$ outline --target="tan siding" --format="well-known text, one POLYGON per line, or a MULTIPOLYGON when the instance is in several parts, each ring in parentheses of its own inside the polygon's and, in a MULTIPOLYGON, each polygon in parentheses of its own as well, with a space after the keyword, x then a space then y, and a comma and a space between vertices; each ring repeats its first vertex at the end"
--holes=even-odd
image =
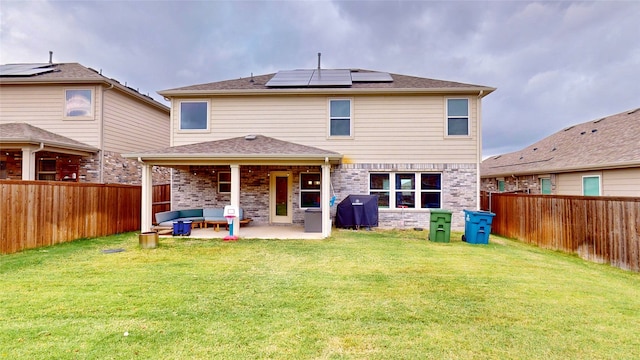
POLYGON ((104 94, 105 103, 104 110, 104 150, 122 153, 161 148, 169 146, 169 115, 166 113, 114 90, 106 90, 104 94))
MULTIPOLYGON (((475 163, 477 159, 476 118, 476 108, 475 97, 470 97, 471 138, 445 138, 445 98, 441 96, 353 96, 354 139, 328 139, 328 98, 348 98, 344 96, 290 96, 276 98, 262 97, 223 97, 211 99, 211 132, 189 132, 173 131, 173 146, 247 135, 251 133, 274 137, 279 139, 339 152, 345 156, 344 162, 374 162, 397 163, 419 162, 440 163, 475 163)), ((172 120, 174 130, 179 128, 179 116, 175 113, 172 120)), ((174 101, 174 109, 178 109, 178 101, 174 101)))
POLYGON ((608 170, 603 172, 603 195, 608 196, 627 196, 640 197, 640 168, 634 168, 630 169, 608 170))
POLYGON ((100 88, 95 86, 55 86, 51 85, 31 86, 15 86, 2 86, 0 97, 0 123, 8 123, 15 122, 28 123, 32 125, 95 147, 99 147, 99 128, 100 88), (65 89, 92 89, 94 93, 94 120, 67 120, 63 118, 65 89))

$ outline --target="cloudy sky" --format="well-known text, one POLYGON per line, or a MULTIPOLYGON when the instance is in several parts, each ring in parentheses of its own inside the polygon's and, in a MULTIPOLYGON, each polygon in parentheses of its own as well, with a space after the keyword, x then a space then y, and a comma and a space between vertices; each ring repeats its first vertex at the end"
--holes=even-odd
POLYGON ((279 70, 317 67, 317 53, 322 52, 322 68, 359 68, 497 87, 497 91, 485 98, 483 105, 483 155, 487 156, 518 150, 571 124, 580 123, 640 107, 640 1, 445 1, 63 1, 20 1, 2 0, 0 7, 0 63, 48 62, 49 50, 54 51, 53 62, 78 62, 163 101, 156 91, 177 87, 275 72, 279 70))

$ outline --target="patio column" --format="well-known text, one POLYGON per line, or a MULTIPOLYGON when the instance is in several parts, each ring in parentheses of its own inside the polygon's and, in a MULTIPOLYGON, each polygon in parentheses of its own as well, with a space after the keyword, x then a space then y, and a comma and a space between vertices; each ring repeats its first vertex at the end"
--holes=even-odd
POLYGON ((322 214, 322 237, 329 237, 331 234, 330 201, 331 195, 330 191, 331 187, 331 183, 330 174, 331 164, 325 164, 321 166, 322 170, 321 176, 322 176, 321 204, 322 214))
POLYGON ((143 162, 142 166, 141 203, 141 232, 147 232, 151 231, 152 223, 152 166, 143 162))
MULTIPOLYGON (((237 207, 235 208, 240 209, 240 166, 237 164, 230 164, 231 174, 231 205, 237 207)), ((239 236, 240 232, 240 220, 237 216, 233 223, 234 236, 239 236)))
POLYGON ((32 148, 28 147, 22 147, 22 180, 35 180, 35 153, 32 148))

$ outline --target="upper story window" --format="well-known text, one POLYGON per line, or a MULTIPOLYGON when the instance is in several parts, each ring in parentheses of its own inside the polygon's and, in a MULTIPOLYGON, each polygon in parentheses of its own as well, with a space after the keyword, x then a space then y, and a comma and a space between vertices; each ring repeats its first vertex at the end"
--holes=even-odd
POLYGON ((64 117, 67 118, 82 120, 83 119, 93 119, 93 92, 89 89, 65 89, 64 117))
POLYGON ((583 182, 583 196, 601 196, 601 183, 599 174, 593 176, 583 176, 582 180, 583 182))
POLYGON ((334 99, 329 101, 330 111, 329 127, 330 127, 329 135, 332 137, 351 137, 353 124, 352 125, 351 100, 347 99, 334 99))
POLYGON ((447 122, 446 126, 447 130, 447 136, 469 136, 469 99, 447 99, 447 122))
POLYGON ((180 130, 207 130, 209 122, 208 119, 208 113, 209 103, 206 101, 182 101, 180 104, 180 130))

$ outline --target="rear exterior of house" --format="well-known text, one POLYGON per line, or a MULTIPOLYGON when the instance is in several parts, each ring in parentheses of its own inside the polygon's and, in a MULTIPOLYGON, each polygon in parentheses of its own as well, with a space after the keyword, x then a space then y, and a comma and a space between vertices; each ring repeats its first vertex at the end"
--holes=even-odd
POLYGON ((507 154, 494 156, 483 161, 481 166, 482 190, 492 192, 519 192, 535 194, 571 195, 582 196, 609 196, 640 197, 640 189, 640 109, 635 109, 568 127, 522 150, 507 154))
POLYGON ((141 158, 145 163, 172 167, 172 208, 214 207, 236 201, 257 224, 299 224, 304 222, 306 210, 315 209, 323 212, 323 224, 336 213, 331 197, 338 203, 351 194, 378 195, 379 223, 381 227, 428 227, 430 208, 444 208, 454 211, 453 228, 463 228, 462 209, 476 209, 478 205, 481 120, 481 100, 495 88, 372 71, 315 69, 284 71, 278 73, 167 90, 158 93, 171 99, 171 147, 126 155, 141 158), (266 141, 278 145, 273 148, 261 144, 266 141), (240 187, 234 200, 234 183, 240 187))
MULTIPOLYGON (((46 63, 1 65, 0 73, 0 179, 140 184, 141 168, 137 161, 122 157, 122 153, 153 147, 169 145, 169 108, 151 98, 100 74, 96 71, 76 63, 46 63)), ((168 169, 156 168, 154 177, 157 184, 170 182, 168 169)))

